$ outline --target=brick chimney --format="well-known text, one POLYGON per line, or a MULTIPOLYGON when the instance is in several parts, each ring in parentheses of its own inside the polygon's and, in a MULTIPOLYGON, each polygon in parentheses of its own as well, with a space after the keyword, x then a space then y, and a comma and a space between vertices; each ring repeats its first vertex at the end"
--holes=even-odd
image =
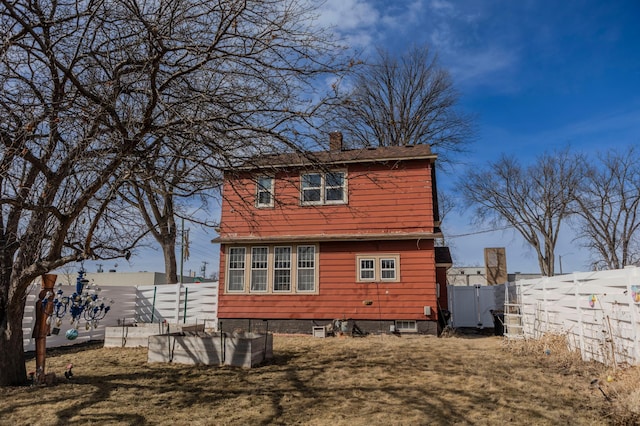
POLYGON ((342 150, 343 138, 342 132, 338 131, 334 131, 329 133, 329 150, 332 151, 340 151, 342 150))

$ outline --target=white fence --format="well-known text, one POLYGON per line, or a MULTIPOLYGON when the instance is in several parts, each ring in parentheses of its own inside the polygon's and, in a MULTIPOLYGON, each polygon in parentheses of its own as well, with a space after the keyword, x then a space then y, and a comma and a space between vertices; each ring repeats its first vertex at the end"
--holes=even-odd
MULTIPOLYGON (((65 338, 65 333, 70 327, 70 314, 65 315, 58 335, 47 336, 47 347, 55 347, 75 344, 93 340, 104 340, 105 328, 135 321, 142 322, 195 323, 207 323, 207 326, 215 327, 217 322, 218 302, 218 282, 210 283, 164 285, 150 286, 102 286, 100 296, 114 301, 109 312, 96 329, 86 328, 84 322, 80 323, 78 338, 71 341, 65 338)), ((32 335, 35 324, 35 308, 40 287, 40 282, 32 286, 28 294, 23 321, 24 351, 35 351, 35 340, 32 335)), ((62 286, 65 294, 73 293, 75 286, 62 286)))
POLYGON ((516 286, 522 318, 523 337, 538 338, 546 333, 567 334, 570 347, 580 351, 584 360, 594 360, 608 365, 625 364, 640 364, 640 268, 630 267, 620 270, 591 272, 517 281, 516 286))

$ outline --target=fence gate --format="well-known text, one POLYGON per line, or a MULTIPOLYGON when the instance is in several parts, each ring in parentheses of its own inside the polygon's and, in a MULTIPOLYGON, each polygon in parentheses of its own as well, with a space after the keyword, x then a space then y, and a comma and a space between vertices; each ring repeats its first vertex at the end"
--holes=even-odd
POLYGON ((499 285, 483 286, 479 285, 469 286, 447 286, 449 306, 451 317, 450 325, 455 328, 463 327, 490 328, 494 328, 494 319, 492 311, 499 311, 503 310, 505 285, 499 285))

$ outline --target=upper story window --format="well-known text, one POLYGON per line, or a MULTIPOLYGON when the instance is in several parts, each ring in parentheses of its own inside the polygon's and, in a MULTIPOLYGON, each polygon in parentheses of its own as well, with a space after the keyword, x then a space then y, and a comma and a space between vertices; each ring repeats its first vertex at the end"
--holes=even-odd
POLYGON ((338 204, 347 202, 346 172, 333 171, 335 172, 317 173, 310 173, 301 175, 301 204, 338 204))
POLYGON ((256 188, 256 207, 274 207, 274 177, 263 176, 258 178, 256 188))

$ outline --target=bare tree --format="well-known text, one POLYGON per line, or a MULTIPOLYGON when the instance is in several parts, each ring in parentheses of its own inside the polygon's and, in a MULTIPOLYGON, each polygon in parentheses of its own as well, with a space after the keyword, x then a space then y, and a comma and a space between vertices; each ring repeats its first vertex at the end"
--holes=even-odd
POLYGON ((324 97, 313 90, 318 77, 337 69, 339 51, 311 21, 312 15, 298 0, 196 1, 164 0, 145 2, 134 0, 93 1, 89 0, 0 0, 0 80, 3 89, 0 93, 0 188, 0 387, 26 382, 23 348, 22 324, 27 288, 41 274, 80 259, 107 259, 126 256, 146 233, 138 212, 119 196, 123 184, 138 179, 139 165, 156 155, 170 155, 171 147, 183 146, 186 140, 200 148, 199 158, 212 158, 212 166, 231 165, 258 152, 304 149, 304 137, 324 97))
POLYGON ((180 219, 210 227, 216 226, 213 222, 202 220, 188 212, 194 210, 207 209, 209 199, 217 193, 215 189, 220 187, 222 178, 217 165, 211 163, 209 158, 201 158, 202 148, 187 141, 185 145, 177 145, 174 140, 170 151, 162 153, 158 151, 154 154, 143 160, 142 164, 137 165, 137 170, 127 182, 120 192, 120 196, 130 204, 138 209, 150 233, 162 249, 164 259, 167 282, 178 283, 178 272, 176 254, 177 237, 181 234, 175 219, 180 219), (195 203, 197 208, 192 207, 195 203))
POLYGON ((640 221, 639 215, 640 197, 640 167, 637 161, 638 151, 637 147, 631 146, 624 151, 611 150, 598 156, 595 162, 583 158, 584 179, 576 194, 575 201, 579 236, 584 246, 590 250, 594 258, 593 264, 598 269, 618 269, 640 261, 640 253, 638 249, 640 221))
POLYGON ((412 48, 399 58, 384 50, 377 50, 378 56, 373 62, 356 67, 353 88, 336 110, 337 116, 330 125, 339 127, 345 134, 350 142, 363 146, 381 146, 429 144, 442 161, 450 160, 451 154, 464 152, 474 134, 472 117, 462 112, 459 107, 459 96, 454 87, 449 73, 438 65, 437 57, 431 53, 427 46, 412 48))
POLYGON ((574 199, 582 177, 580 162, 568 149, 552 153, 545 153, 536 158, 535 162, 527 167, 522 166, 515 158, 504 156, 482 168, 471 169, 459 183, 462 192, 468 203, 474 206, 478 222, 486 221, 494 225, 509 225, 516 229, 535 251, 541 273, 546 276, 553 276, 555 259, 554 252, 562 222, 571 213, 570 204, 574 199))

